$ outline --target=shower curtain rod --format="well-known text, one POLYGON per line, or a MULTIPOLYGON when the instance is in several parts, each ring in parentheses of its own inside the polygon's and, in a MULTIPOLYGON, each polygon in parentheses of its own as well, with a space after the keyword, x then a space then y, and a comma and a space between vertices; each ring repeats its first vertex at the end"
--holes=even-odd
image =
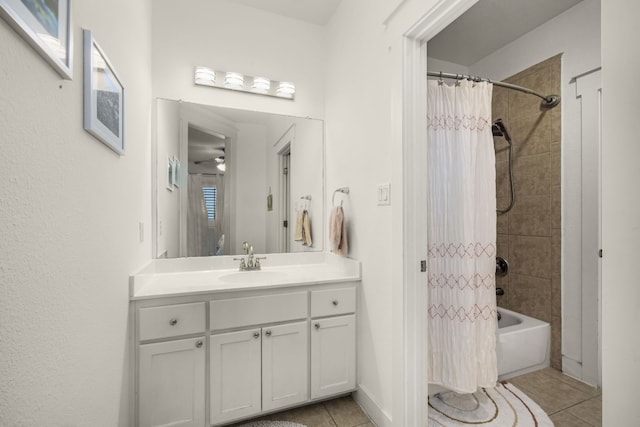
POLYGON ((527 88, 503 82, 494 82, 487 78, 477 76, 469 75, 427 71, 427 76, 434 77, 450 79, 461 80, 465 79, 476 82, 481 82, 483 81, 491 83, 495 86, 498 86, 522 92, 536 96, 542 99, 541 108, 546 109, 552 109, 560 103, 560 97, 557 95, 551 95, 545 96, 537 92, 527 88))

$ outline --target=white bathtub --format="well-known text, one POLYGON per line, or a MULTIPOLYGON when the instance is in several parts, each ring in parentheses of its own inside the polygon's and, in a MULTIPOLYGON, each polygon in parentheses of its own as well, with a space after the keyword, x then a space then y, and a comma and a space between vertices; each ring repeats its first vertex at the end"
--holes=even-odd
MULTIPOLYGON (((550 324, 546 322, 502 308, 498 308, 502 318, 498 321, 497 341, 496 346, 498 370, 498 379, 503 380, 538 370, 550 366, 550 324)), ((429 384, 429 395, 447 390, 437 385, 429 384)))
POLYGON ((550 324, 546 322, 509 310, 498 308, 501 318, 498 323, 497 342, 496 348, 499 380, 503 380, 550 366, 550 324))

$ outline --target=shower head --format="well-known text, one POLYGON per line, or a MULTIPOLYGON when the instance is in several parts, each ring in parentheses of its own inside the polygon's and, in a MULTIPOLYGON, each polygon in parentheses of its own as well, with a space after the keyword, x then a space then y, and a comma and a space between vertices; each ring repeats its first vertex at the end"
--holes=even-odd
POLYGON ((492 125, 492 132, 493 136, 504 137, 510 145, 511 143, 511 139, 509 134, 501 118, 497 118, 492 125))

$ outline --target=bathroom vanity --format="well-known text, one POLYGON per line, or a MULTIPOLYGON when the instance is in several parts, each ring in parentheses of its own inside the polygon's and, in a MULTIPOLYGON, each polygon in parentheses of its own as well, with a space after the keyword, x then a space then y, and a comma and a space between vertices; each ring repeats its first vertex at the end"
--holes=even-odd
POLYGON ((260 271, 238 271, 237 262, 230 257, 215 257, 154 260, 144 269, 131 277, 131 311, 135 352, 135 402, 137 422, 140 427, 167 425, 178 426, 217 426, 353 391, 356 387, 356 313, 360 263, 327 253, 269 254, 260 271))

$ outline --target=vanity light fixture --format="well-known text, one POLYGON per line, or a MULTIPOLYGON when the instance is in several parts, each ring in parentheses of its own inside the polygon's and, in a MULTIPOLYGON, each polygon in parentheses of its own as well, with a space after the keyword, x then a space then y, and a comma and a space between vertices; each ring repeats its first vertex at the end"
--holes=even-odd
POLYGON ((199 66, 195 68, 194 81, 196 85, 200 85, 245 92, 270 96, 293 100, 295 96, 295 86, 293 82, 276 81, 265 77, 245 75, 235 72, 227 72, 199 66))

